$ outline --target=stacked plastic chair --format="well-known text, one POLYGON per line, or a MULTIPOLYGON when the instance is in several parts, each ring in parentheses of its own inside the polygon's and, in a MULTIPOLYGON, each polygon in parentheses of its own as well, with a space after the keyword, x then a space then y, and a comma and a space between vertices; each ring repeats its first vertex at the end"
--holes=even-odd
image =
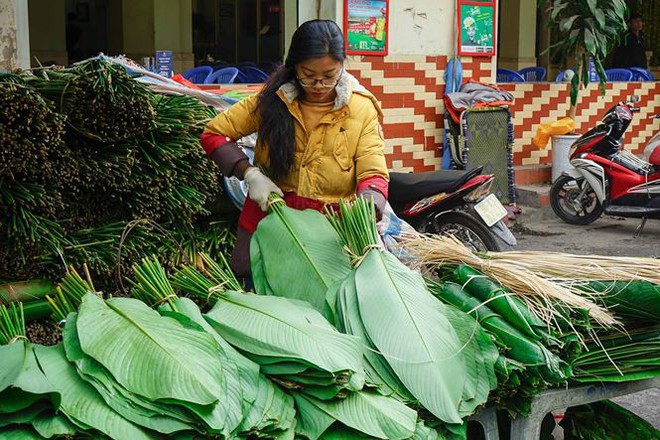
POLYGON ((519 70, 518 73, 524 78, 526 82, 539 82, 545 80, 547 70, 543 67, 529 67, 525 68, 519 70))
POLYGON ((213 68, 209 66, 200 66, 191 69, 185 72, 183 76, 186 80, 190 81, 196 84, 202 84, 206 83, 207 78, 213 73, 213 68))

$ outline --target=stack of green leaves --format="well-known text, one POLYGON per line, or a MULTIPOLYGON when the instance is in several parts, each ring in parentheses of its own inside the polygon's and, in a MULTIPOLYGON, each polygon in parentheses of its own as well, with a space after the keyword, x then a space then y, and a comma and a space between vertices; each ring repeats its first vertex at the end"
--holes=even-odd
POLYGON ((595 403, 568 408, 563 419, 560 423, 569 438, 576 440, 635 440, 639 439, 660 440, 660 430, 656 429, 648 422, 630 411, 611 401, 601 401, 595 403))
POLYGON ((605 306, 615 314, 623 319, 623 323, 637 324, 641 321, 645 321, 651 323, 660 323, 660 285, 656 285, 646 281, 636 281, 592 281, 580 286, 586 293, 596 292, 600 294, 593 296, 594 300, 605 306))
POLYGON ((328 432, 333 425, 348 428, 358 437, 357 433, 362 433, 363 439, 365 434, 370 438, 387 439, 412 439, 417 430, 417 412, 396 399, 371 391, 361 391, 350 394, 347 398, 328 401, 319 399, 300 393, 294 394, 298 415, 296 429, 297 433, 311 440, 326 438, 323 434, 328 432))
POLYGON ((299 390, 321 399, 329 399, 348 392, 360 390, 364 385, 361 342, 357 338, 340 333, 330 325, 324 317, 308 304, 290 299, 227 291, 223 293, 206 316, 213 327, 221 336, 247 357, 260 365, 261 372, 286 387, 299 390))
POLYGON ((490 307, 490 303, 485 304, 459 285, 451 282, 436 282, 427 280, 430 292, 443 302, 453 306, 467 314, 474 316, 486 332, 493 337, 501 351, 496 367, 499 385, 492 399, 508 401, 513 399, 509 408, 522 413, 529 411, 530 398, 552 385, 565 382, 570 371, 565 363, 535 338, 530 338, 504 317, 494 312, 490 307))
POLYGON ((64 337, 64 345, 68 359, 75 363, 78 374, 96 389, 108 405, 127 419, 137 424, 165 434, 195 430, 200 432, 227 435, 234 430, 241 419, 241 396, 228 391, 226 371, 222 367, 223 353, 216 340, 205 331, 185 326, 175 319, 162 316, 140 301, 129 298, 117 298, 104 301, 93 294, 88 294, 83 299, 79 312, 68 317, 64 337), (239 414, 230 414, 237 409, 239 414))
POLYGON ((378 355, 368 356, 370 379, 395 391, 396 395, 410 396, 435 417, 445 423, 461 424, 463 418, 473 413, 478 406, 486 402, 490 390, 496 386, 494 367, 498 351, 475 320, 445 305, 430 294, 420 273, 409 269, 393 256, 380 248, 376 229, 373 203, 359 198, 352 204, 340 202, 340 213, 333 214, 329 219, 352 256, 354 268, 337 289, 335 299, 331 299, 339 328, 360 337, 369 351, 378 355))
POLYGON ((596 333, 597 340, 590 341, 585 352, 572 361, 572 365, 574 372, 572 379, 578 382, 620 382, 638 380, 660 376, 660 358, 658 354, 660 350, 660 326, 656 325, 629 330, 624 334, 620 332, 596 333))
MULTIPOLYGON (((140 297, 148 304, 160 304, 158 308, 161 314, 177 319, 189 326, 198 327, 213 336, 220 347, 223 354, 222 366, 226 373, 228 391, 242 397, 241 418, 237 419, 238 424, 231 435, 236 435, 264 437, 278 436, 293 430, 295 412, 292 397, 284 393, 263 375, 259 371, 259 365, 243 356, 217 333, 202 314, 198 306, 190 299, 177 296, 164 270, 156 257, 143 259, 141 264, 133 267, 137 280, 131 283, 135 286, 133 293, 140 297)), ((201 254, 200 261, 207 269, 205 273, 220 285, 228 284, 240 290, 240 286, 229 270, 224 259, 219 265, 206 254, 201 254), (218 282, 225 279, 225 283, 218 282)), ((173 277, 175 287, 182 281, 187 288, 192 288, 193 292, 216 284, 191 266, 183 266, 173 277), (194 282, 187 276, 191 274, 195 277, 194 282)), ((206 299, 210 298, 206 292, 202 292, 200 296, 206 299)))
POLYGON ((240 284, 232 275, 225 259, 219 264, 206 257, 206 276, 193 267, 184 267, 174 275, 174 285, 204 300, 212 299, 215 303, 210 311, 205 314, 206 318, 220 335, 247 357, 260 365, 262 372, 288 388, 300 390, 312 396, 322 399, 329 399, 362 389, 365 379, 362 361, 363 353, 360 339, 339 332, 309 303, 299 300, 232 291, 227 288, 240 288, 240 284))
POLYGON ((313 210, 301 211, 286 207, 282 201, 273 200, 270 207, 271 214, 262 220, 252 238, 250 249, 252 276, 256 292, 263 295, 276 295, 306 301, 330 319, 332 314, 326 303, 326 294, 334 284, 341 281, 349 274, 351 266, 348 257, 342 250, 337 234, 323 215, 313 210))
POLYGON ((144 431, 122 418, 105 405, 98 394, 75 374, 75 369, 66 360, 61 346, 47 347, 30 344, 25 338, 21 314, 14 304, 9 312, 4 306, 0 306, 0 323, 2 338, 0 348, 0 397, 0 435, 4 438, 38 439, 72 435, 87 431, 91 434, 100 433, 116 438, 127 438, 146 439, 151 438, 144 431))
MULTIPOLYGON (((229 269, 226 261, 216 262, 203 255, 204 266, 200 269, 189 266, 181 268, 173 277, 173 285, 210 302, 216 302, 215 306, 205 317, 225 338, 236 343, 238 348, 242 350, 246 339, 251 345, 245 345, 247 350, 259 350, 259 356, 246 352, 246 356, 253 358, 261 365, 261 371, 294 395, 297 411, 295 433, 309 439, 328 438, 436 439, 439 433, 418 421, 417 412, 392 397, 365 390, 351 392, 336 385, 324 387, 313 384, 319 381, 324 373, 311 374, 308 361, 301 361, 300 356, 305 352, 307 357, 328 364, 327 356, 338 360, 346 358, 345 348, 338 353, 321 354, 329 344, 335 344, 338 334, 317 311, 308 304, 297 300, 231 292, 227 288, 241 288, 229 269), (277 358, 267 359, 272 355, 281 356, 285 349, 287 357, 295 354, 294 362, 276 364, 277 358), (232 328, 224 329, 215 320, 222 316, 231 318, 232 328), (317 347, 304 343, 315 333, 316 344, 325 344, 317 347), (247 337, 235 333, 234 328, 246 328, 247 337), (261 327, 266 329, 264 334, 254 332, 250 327, 261 327), (295 362, 307 369, 296 374, 295 362), (232 305, 232 300, 242 307, 250 306, 250 310, 243 310, 232 305), (293 341, 298 341, 298 348, 292 353, 293 341), (330 339, 320 340, 320 334, 330 335, 330 339), (301 328, 308 328, 306 335, 300 333, 301 328), (253 321, 251 326, 239 323, 253 321), (255 313, 267 313, 265 318, 255 313), (292 370, 283 376, 284 369, 292 370), (273 335, 268 334, 268 328, 273 335)), ((355 353, 352 362, 359 362, 361 354, 351 345, 349 349, 355 353)), ((348 383, 356 381, 354 375, 348 383)))

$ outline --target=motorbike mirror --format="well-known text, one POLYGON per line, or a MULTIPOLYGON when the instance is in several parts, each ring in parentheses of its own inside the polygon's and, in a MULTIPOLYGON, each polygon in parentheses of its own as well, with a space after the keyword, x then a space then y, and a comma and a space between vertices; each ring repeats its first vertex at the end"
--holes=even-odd
POLYGON ((637 95, 630 95, 627 100, 632 103, 636 103, 640 101, 640 97, 637 95))

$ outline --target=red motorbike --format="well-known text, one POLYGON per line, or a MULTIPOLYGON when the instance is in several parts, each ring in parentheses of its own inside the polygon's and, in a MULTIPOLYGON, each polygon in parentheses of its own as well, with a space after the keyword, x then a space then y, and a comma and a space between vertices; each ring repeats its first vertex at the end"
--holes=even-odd
MULTIPOLYGON (((638 157, 623 148, 622 137, 631 124, 633 114, 639 112, 639 108, 635 107, 636 97, 632 97, 627 101, 622 102, 608 110, 600 123, 575 141, 569 151, 570 164, 574 167, 563 174, 552 184, 550 196, 552 209, 561 219, 570 224, 583 225, 591 223, 600 217, 603 213, 622 217, 641 218, 641 223, 637 229, 636 235, 640 234, 647 219, 660 219, 660 144, 645 153, 648 161, 638 157)), ((652 118, 660 118, 660 115, 653 115, 652 118)))
POLYGON ((490 190, 494 179, 494 175, 481 175, 482 166, 469 171, 447 170, 419 173, 390 173, 389 192, 388 200, 395 214, 420 232, 454 236, 467 246, 476 251, 501 251, 501 241, 511 246, 516 245, 516 239, 502 220, 508 212, 490 190))

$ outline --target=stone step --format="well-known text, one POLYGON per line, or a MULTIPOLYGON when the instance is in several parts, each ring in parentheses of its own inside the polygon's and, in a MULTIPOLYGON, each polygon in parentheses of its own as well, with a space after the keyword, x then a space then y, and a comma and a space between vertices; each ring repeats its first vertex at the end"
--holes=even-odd
POLYGON ((537 208, 544 208, 550 206, 550 185, 548 184, 541 185, 540 183, 536 185, 516 185, 516 203, 519 205, 537 208))
POLYGON ((515 181, 516 186, 523 185, 539 185, 550 184, 552 171, 552 166, 544 164, 537 164, 535 165, 523 165, 514 167, 515 181))

